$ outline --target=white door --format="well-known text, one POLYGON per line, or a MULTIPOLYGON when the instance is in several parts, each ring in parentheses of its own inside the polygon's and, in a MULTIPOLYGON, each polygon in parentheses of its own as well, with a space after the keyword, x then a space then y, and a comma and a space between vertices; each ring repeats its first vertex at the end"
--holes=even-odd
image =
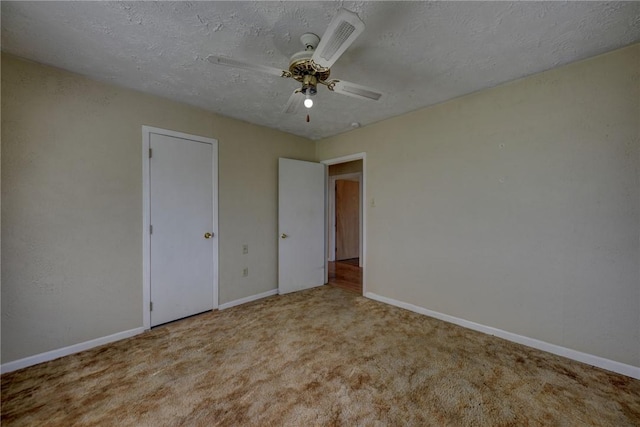
POLYGON ((159 134, 151 133, 150 138, 151 157, 149 163, 149 201, 151 233, 150 238, 150 277, 151 327, 213 309, 214 305, 214 257, 213 214, 213 182, 214 172, 212 144, 159 134))
POLYGON ((283 294, 323 285, 325 281, 325 187, 326 178, 325 165, 317 163, 279 158, 279 293, 283 294))

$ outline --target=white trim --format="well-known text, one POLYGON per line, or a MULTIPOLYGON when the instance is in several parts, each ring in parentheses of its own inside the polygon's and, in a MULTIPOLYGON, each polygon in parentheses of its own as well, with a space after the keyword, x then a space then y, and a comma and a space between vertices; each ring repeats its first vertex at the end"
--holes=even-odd
POLYGON ((357 181, 359 185, 359 229, 359 249, 359 266, 362 267, 362 220, 363 216, 362 214, 364 201, 362 195, 363 191, 362 178, 362 172, 355 172, 346 174, 329 176, 328 193, 328 228, 329 232, 328 245, 328 261, 335 261, 335 247, 336 243, 335 230, 335 185, 337 180, 346 180, 357 181))
POLYGON ((150 305, 150 236, 149 232, 150 222, 150 197, 149 186, 150 182, 149 167, 149 159, 150 137, 152 133, 204 143, 212 144, 212 156, 213 174, 212 178, 213 192, 213 217, 212 231, 214 235, 212 240, 214 257, 213 261, 213 309, 218 308, 219 291, 218 286, 219 265, 218 196, 218 141, 215 139, 143 125, 142 130, 142 168, 143 174, 142 178, 143 188, 143 231, 142 235, 143 257, 143 326, 145 330, 149 330, 151 326, 150 305))
POLYGON ((218 308, 219 302, 219 239, 218 216, 218 196, 219 192, 218 185, 219 166, 218 153, 218 141, 214 139, 209 139, 212 143, 212 197, 213 208, 212 213, 212 219, 213 247, 213 309, 218 308))
POLYGON ((365 297, 381 302, 451 323, 470 329, 498 337, 503 339, 534 348, 571 359, 607 370, 638 379, 640 379, 640 367, 637 367, 586 353, 513 333, 434 311, 408 303, 403 302, 375 294, 376 293, 366 292, 365 297))
MULTIPOLYGON (((367 273, 366 265, 367 259, 366 255, 367 223, 367 194, 366 189, 367 182, 366 153, 362 152, 322 161, 320 162, 328 166, 334 164, 343 163, 356 160, 362 160, 361 202, 362 210, 361 232, 362 242, 362 248, 360 262, 362 269, 362 281, 363 295, 366 295, 367 273)), ((325 263, 325 272, 328 272, 328 259, 325 263)))
POLYGON ((52 360, 62 357, 77 353, 96 347, 131 337, 139 334, 145 331, 143 327, 139 327, 134 329, 128 330, 65 347, 38 354, 10 362, 0 365, 0 373, 6 373, 52 360))
POLYGON ((331 205, 328 188, 329 176, 329 168, 325 163, 324 168, 324 183, 325 187, 324 192, 324 225, 325 223, 323 240, 324 252, 324 275, 323 284, 327 284, 329 282, 328 261, 327 253, 329 250, 328 248, 330 236, 331 236, 329 226, 329 219, 330 205, 331 205))
POLYGON ((149 167, 150 134, 153 128, 149 128, 146 126, 142 126, 142 186, 143 193, 142 198, 143 218, 142 225, 143 271, 143 326, 145 330, 150 329, 150 240, 149 230, 150 228, 150 193, 149 188, 150 184, 149 167))
POLYGON ((222 304, 218 307, 220 311, 226 309, 236 306, 257 300, 261 299, 278 294, 278 289, 274 289, 269 291, 243 298, 232 301, 222 304))

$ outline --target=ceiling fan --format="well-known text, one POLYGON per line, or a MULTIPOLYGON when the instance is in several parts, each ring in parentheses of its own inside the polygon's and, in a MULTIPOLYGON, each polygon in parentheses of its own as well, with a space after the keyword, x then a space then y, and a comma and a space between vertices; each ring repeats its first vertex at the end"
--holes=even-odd
POLYGON ((317 84, 326 85, 330 91, 358 98, 377 101, 382 97, 382 93, 375 89, 338 79, 330 79, 330 68, 364 30, 365 26, 356 13, 344 9, 340 9, 329 25, 322 38, 312 33, 306 33, 299 37, 306 50, 295 53, 290 59, 288 70, 282 70, 277 68, 240 61, 226 57, 211 55, 207 58, 210 63, 261 72, 285 78, 292 78, 301 83, 301 88, 296 89, 290 97, 283 111, 287 113, 295 113, 302 103, 309 109, 313 104, 312 98, 317 92, 317 84))

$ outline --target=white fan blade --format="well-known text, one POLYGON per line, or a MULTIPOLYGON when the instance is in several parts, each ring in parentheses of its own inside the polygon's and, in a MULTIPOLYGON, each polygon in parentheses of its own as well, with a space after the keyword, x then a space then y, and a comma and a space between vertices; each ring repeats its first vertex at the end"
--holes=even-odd
POLYGON ((305 99, 305 95, 301 93, 299 89, 296 89, 292 94, 289 99, 283 111, 285 113, 293 114, 299 109, 305 99))
POLYGON ((341 80, 336 81, 336 82, 329 86, 334 92, 362 99, 365 99, 377 101, 384 95, 377 90, 372 88, 341 80))
POLYGON ((289 77, 290 75, 289 71, 284 71, 277 68, 266 66, 253 64, 240 61, 231 58, 212 55, 207 57, 208 61, 214 64, 222 65, 237 68, 260 72, 280 77, 289 77))
POLYGON ((356 13, 344 9, 340 9, 326 30, 313 54, 312 58, 315 63, 326 68, 330 68, 336 61, 364 30, 365 26, 356 13))

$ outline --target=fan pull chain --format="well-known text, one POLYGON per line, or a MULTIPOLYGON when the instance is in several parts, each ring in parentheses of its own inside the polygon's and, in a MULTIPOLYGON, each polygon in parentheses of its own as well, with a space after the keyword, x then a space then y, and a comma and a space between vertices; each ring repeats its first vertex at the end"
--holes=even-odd
POLYGON ((308 113, 306 117, 306 122, 310 122, 310 117, 308 113))

